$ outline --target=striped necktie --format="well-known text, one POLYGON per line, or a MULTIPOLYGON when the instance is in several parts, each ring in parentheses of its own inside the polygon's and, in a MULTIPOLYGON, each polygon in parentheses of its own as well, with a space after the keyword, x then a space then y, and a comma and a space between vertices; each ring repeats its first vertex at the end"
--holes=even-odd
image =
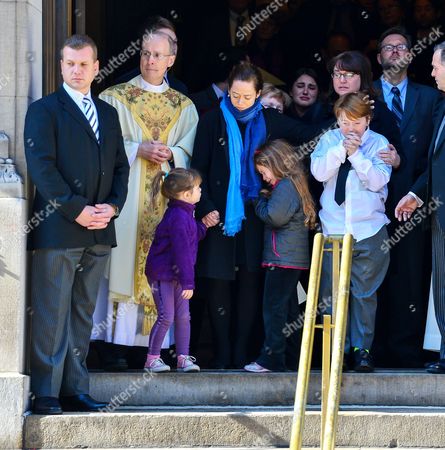
POLYGON ((394 113, 398 127, 400 128, 402 120, 403 113, 403 109, 399 89, 396 87, 392 87, 391 92, 393 93, 392 106, 392 112, 394 113))
POLYGON ((99 135, 98 122, 95 110, 90 99, 88 97, 84 97, 82 101, 84 108, 84 113, 88 121, 89 122, 98 142, 99 142, 99 135))

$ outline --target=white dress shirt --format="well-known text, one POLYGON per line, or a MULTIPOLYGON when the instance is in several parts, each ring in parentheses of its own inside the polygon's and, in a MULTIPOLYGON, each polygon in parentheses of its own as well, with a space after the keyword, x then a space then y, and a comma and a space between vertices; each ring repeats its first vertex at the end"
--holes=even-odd
POLYGON ((388 142, 385 137, 370 130, 366 130, 361 139, 362 143, 353 155, 348 157, 352 167, 346 181, 346 193, 345 202, 339 206, 334 199, 337 177, 340 165, 346 160, 347 152, 343 145, 344 137, 339 128, 327 132, 323 135, 311 156, 311 171, 315 178, 324 183, 324 190, 320 200, 322 208, 319 215, 321 220, 324 235, 342 235, 350 232, 358 242, 374 235, 386 224, 390 222, 385 213, 385 203, 388 193, 387 186, 391 173, 391 166, 384 163, 378 156, 379 151, 387 148, 388 142))
POLYGON ((90 91, 86 94, 84 94, 79 91, 75 90, 68 85, 64 81, 63 86, 63 87, 67 93, 76 104, 85 116, 86 118, 84 107, 82 102, 84 97, 87 97, 91 102, 93 108, 95 112, 96 118, 97 118, 99 127, 100 127, 99 118, 95 104, 91 96, 91 91, 90 91))
POLYGON ((230 9, 229 18, 229 25, 230 29, 231 45, 234 46, 236 42, 237 22, 237 18, 242 15, 245 19, 243 25, 243 30, 245 31, 244 38, 246 42, 250 41, 252 35, 250 29, 245 25, 249 23, 249 13, 247 9, 243 13, 239 14, 231 10, 230 9))

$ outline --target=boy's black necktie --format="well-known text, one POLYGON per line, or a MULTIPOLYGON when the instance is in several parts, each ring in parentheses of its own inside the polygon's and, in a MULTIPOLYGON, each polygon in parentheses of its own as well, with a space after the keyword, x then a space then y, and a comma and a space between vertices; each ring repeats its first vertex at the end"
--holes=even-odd
POLYGON ((337 178, 334 198, 337 204, 340 205, 345 201, 345 190, 347 177, 349 172, 351 168, 351 163, 347 158, 344 163, 340 166, 337 178))

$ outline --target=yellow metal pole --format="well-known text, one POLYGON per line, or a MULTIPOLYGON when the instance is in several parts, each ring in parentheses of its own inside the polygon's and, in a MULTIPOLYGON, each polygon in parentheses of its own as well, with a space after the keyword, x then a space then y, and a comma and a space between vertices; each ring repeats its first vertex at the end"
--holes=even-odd
POLYGON ((326 420, 323 441, 322 450, 334 450, 335 446, 336 426, 337 424, 341 385, 342 371, 347 319, 352 257, 353 238, 351 234, 346 234, 343 239, 340 276, 338 288, 337 309, 335 320, 331 372, 327 405, 326 420))
POLYGON ((335 237, 332 241, 332 305, 331 309, 332 323, 335 323, 336 311, 336 307, 338 296, 338 291, 340 271, 340 239, 335 237))
POLYGON ((296 390, 290 444, 290 450, 300 450, 302 446, 302 437, 309 379, 313 345, 315 323, 322 263, 324 240, 322 233, 316 233, 314 240, 310 274, 303 332, 296 390))
POLYGON ((326 418, 327 404, 329 389, 330 370, 331 360, 331 315, 323 315, 323 330, 322 353, 322 386, 321 409, 322 418, 321 425, 321 446, 323 441, 326 418))

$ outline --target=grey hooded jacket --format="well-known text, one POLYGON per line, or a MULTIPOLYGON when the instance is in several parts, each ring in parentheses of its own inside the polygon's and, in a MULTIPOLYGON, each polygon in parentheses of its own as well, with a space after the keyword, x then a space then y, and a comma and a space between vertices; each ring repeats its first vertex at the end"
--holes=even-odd
POLYGON ((261 220, 265 223, 263 256, 263 265, 297 269, 298 268, 309 268, 308 230, 304 223, 304 216, 301 199, 294 185, 290 179, 284 178, 275 185, 269 198, 261 195, 257 201, 255 208, 256 213, 261 220))

